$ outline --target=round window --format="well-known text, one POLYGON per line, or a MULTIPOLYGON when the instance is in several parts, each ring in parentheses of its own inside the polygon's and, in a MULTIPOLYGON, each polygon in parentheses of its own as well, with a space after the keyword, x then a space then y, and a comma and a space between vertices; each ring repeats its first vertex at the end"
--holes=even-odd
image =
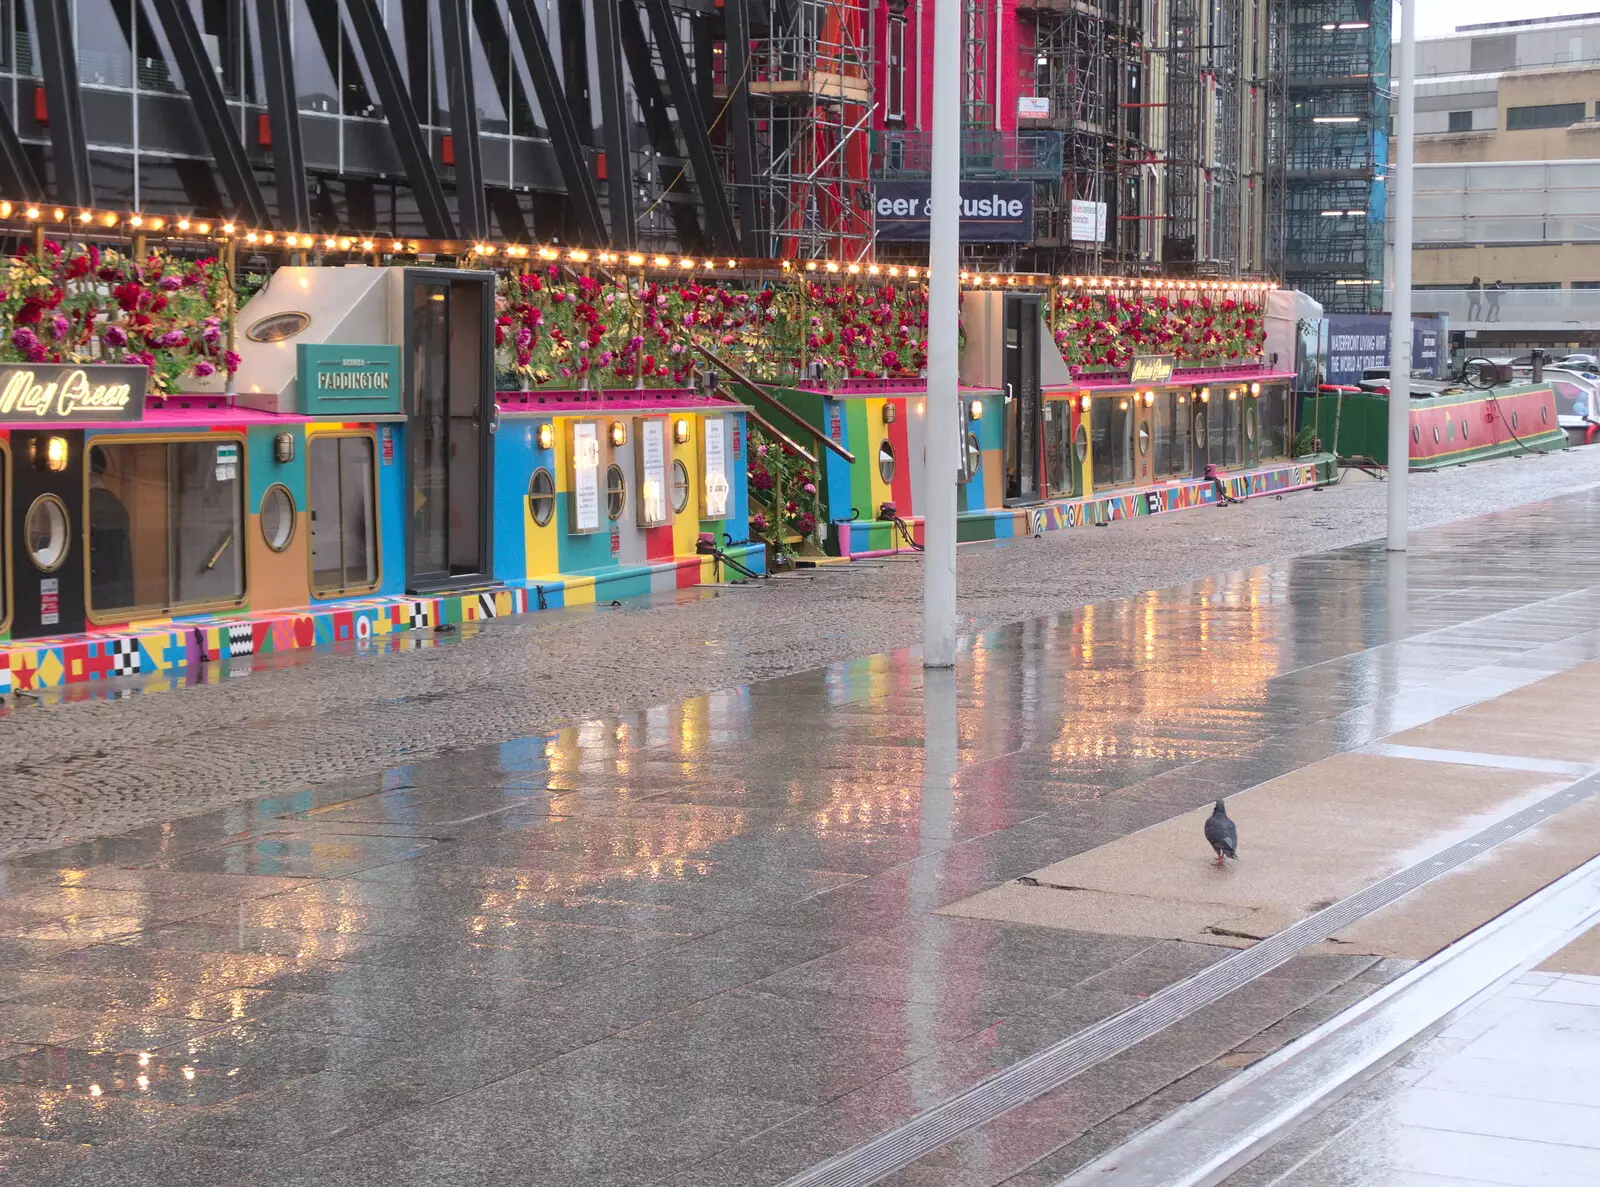
POLYGON ((1147 426, 1141 423, 1138 428, 1138 449, 1141 456, 1147 455, 1150 447, 1150 434, 1147 426))
POLYGON ((621 518, 625 505, 627 492, 626 479, 620 466, 613 464, 607 470, 607 515, 613 522, 621 518))
POLYGON ((1086 427, 1080 422, 1075 439, 1075 451, 1077 459, 1081 464, 1087 460, 1089 441, 1086 427))
POLYGON ((885 439, 880 445, 878 453, 878 469, 883 482, 888 483, 892 481, 895 471, 895 456, 891 444, 885 439))
POLYGON ((1436 424, 1432 430, 1433 440, 1437 445, 1440 441, 1440 433, 1436 424))
POLYGON ((683 514, 687 509, 691 492, 691 479, 686 465, 682 459, 675 459, 672 466, 672 503, 675 514, 683 514))
POLYGON ((1206 448, 1208 435, 1207 414, 1207 406, 1203 404, 1195 408, 1194 423, 1194 441, 1196 448, 1206 448))
POLYGON ((1461 423, 1461 434, 1464 441, 1469 437, 1469 424, 1467 420, 1463 419, 1461 423))
POLYGON ((254 341, 265 343, 271 343, 285 340, 301 332, 310 325, 311 319, 306 313, 295 311, 287 311, 266 316, 251 324, 245 331, 246 337, 254 341))
POLYGON ((70 548, 69 519, 65 505, 57 495, 45 494, 34 500, 27 513, 24 524, 24 537, 30 559, 37 569, 52 573, 62 565, 70 548))
POLYGON ((1257 434, 1257 413, 1254 405, 1246 408, 1244 424, 1247 440, 1254 442, 1257 434))
POLYGON ((982 455, 980 446, 976 433, 968 433, 966 443, 966 468, 969 479, 977 476, 981 466, 982 455))
POLYGON ((528 494, 530 514, 536 526, 545 527, 551 522, 555 509, 555 485, 550 470, 541 467, 535 470, 531 478, 528 494))
POLYGON ((1420 443, 1420 427, 1414 424, 1412 427, 1411 432, 1412 439, 1414 443, 1420 443))
POLYGON ((260 510, 260 527, 267 546, 274 552, 282 552, 287 548, 294 534, 296 509, 292 496, 286 487, 281 484, 273 484, 264 494, 260 510))
POLYGON ((1511 414, 1511 426, 1514 431, 1518 426, 1518 412, 1514 409, 1511 414))
POLYGON ((1548 425, 1549 421, 1549 411, 1547 407, 1541 406, 1541 420, 1543 424, 1548 425))

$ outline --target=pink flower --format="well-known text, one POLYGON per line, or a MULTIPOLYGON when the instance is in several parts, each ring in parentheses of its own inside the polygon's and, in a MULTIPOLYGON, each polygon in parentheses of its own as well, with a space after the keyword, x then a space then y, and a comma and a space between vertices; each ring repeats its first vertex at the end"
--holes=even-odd
POLYGON ((813 495, 817 493, 817 488, 814 483, 806 482, 802 488, 805 493, 813 495))
POLYGON ((229 374, 231 374, 237 371, 242 361, 240 357, 236 352, 230 350, 223 353, 223 361, 224 367, 229 374))
POLYGON ((103 338, 106 344, 113 347, 124 347, 128 341, 126 332, 118 325, 108 325, 103 333, 103 338))
POLYGON ((216 371, 216 367, 208 361, 204 360, 197 361, 193 368, 193 374, 197 377, 203 378, 213 375, 216 371))
POLYGON ((160 288, 168 292, 175 291, 182 287, 183 282, 180 278, 172 276, 164 276, 157 283, 160 288))
POLYGON ((66 317, 59 314, 52 319, 51 326, 54 335, 58 340, 67 338, 71 331, 71 321, 66 317))
POLYGON ((12 333, 11 340, 16 348, 25 352, 31 350, 39 344, 39 339, 33 331, 24 327, 19 327, 12 333))
POLYGON ((187 340, 186 336, 179 330, 170 330, 160 336, 157 340, 158 345, 170 348, 185 345, 187 340))

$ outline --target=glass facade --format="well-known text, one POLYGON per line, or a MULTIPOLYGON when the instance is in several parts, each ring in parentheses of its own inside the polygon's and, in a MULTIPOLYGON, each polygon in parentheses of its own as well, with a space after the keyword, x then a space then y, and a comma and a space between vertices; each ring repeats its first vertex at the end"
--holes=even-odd
POLYGON ((374 442, 370 436, 318 435, 310 439, 309 468, 313 592, 325 595, 375 587, 378 579, 374 442))

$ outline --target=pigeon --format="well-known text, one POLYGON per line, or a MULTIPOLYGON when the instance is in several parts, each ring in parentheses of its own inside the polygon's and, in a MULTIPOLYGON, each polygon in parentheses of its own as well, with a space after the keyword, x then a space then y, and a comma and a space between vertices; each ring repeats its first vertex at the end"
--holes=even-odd
POLYGON ((1225 858, 1237 860, 1237 830, 1234 822, 1228 817, 1223 799, 1217 799, 1213 812, 1204 824, 1204 835, 1206 840, 1216 852, 1216 861, 1218 866, 1223 866, 1225 858))

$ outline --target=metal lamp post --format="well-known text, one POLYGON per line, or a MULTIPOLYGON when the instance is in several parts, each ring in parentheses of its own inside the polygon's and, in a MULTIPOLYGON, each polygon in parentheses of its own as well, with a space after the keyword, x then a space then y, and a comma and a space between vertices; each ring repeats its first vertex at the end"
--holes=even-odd
POLYGON ((1409 452, 1409 409, 1412 356, 1411 297, 1412 254, 1415 33, 1418 0, 1405 0, 1395 7, 1400 14, 1401 34, 1396 102, 1398 109, 1395 125, 1395 158, 1389 181, 1393 198, 1393 295, 1391 311, 1388 428, 1388 551, 1403 552, 1407 549, 1409 452))
POLYGON ((931 668, 952 667, 955 661, 957 476, 959 467, 959 246, 961 76, 960 72, 961 6, 952 0, 943 0, 935 6, 934 70, 930 199, 928 370, 924 529, 924 665, 931 668))

